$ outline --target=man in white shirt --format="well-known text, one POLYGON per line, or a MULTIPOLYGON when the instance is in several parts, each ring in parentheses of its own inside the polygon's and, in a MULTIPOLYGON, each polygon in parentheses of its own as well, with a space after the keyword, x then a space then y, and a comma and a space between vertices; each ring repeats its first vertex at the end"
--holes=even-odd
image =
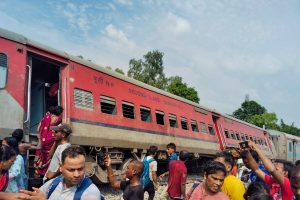
POLYGON ((55 133, 55 145, 58 145, 53 156, 48 169, 43 179, 44 181, 45 182, 51 179, 60 175, 61 173, 59 170, 59 165, 60 167, 62 156, 62 152, 68 147, 72 145, 69 142, 69 137, 72 132, 72 131, 69 125, 67 124, 62 123, 57 126, 52 126, 51 125, 50 130, 53 130, 55 133))

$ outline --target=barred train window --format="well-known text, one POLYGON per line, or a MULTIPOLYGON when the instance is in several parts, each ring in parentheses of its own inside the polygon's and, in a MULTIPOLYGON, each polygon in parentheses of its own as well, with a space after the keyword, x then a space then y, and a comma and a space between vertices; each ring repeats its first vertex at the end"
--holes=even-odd
POLYGON ((181 125, 182 129, 187 130, 188 130, 188 122, 186 118, 182 117, 181 118, 181 125))
POLYGON ((108 114, 115 115, 117 114, 116 103, 115 99, 110 97, 104 96, 100 96, 100 102, 101 112, 104 113, 108 114))
POLYGON ((236 140, 236 139, 235 135, 233 131, 230 131, 230 135, 232 139, 236 140))
POLYGON ((170 114, 169 115, 169 121, 170 127, 177 128, 178 128, 177 119, 176 115, 170 114))
POLYGON ((199 132, 198 126, 196 121, 191 119, 191 127, 193 132, 199 132))
POLYGON ((245 138, 243 133, 241 133, 241 140, 244 141, 245 141, 245 138))
POLYGON ((229 130, 226 130, 224 131, 226 138, 230 138, 228 131, 229 130))
POLYGON ((6 54, 0 53, 0 88, 4 88, 6 84, 7 74, 8 65, 7 62, 7 58, 6 54))
POLYGON ((205 123, 201 122, 200 121, 201 129, 202 134, 203 133, 207 133, 207 128, 205 123))
POLYGON ((79 108, 92 110, 94 109, 93 100, 93 96, 91 92, 79 89, 74 89, 73 93, 74 97, 74 105, 79 108))
POLYGON ((215 131, 213 127, 214 126, 209 125, 208 127, 210 135, 215 135, 215 131))
POLYGON ((134 104, 127 102, 123 101, 122 104, 123 116, 127 118, 134 119, 135 119, 134 104))
POLYGON ((164 125, 164 112, 160 111, 157 111, 155 112, 156 116, 156 120, 157 124, 164 125))
POLYGON ((151 112, 150 108, 141 106, 140 108, 141 120, 147 122, 152 122, 151 113, 151 112))
POLYGON ((236 139, 239 140, 240 140, 240 136, 238 132, 236 132, 236 139))

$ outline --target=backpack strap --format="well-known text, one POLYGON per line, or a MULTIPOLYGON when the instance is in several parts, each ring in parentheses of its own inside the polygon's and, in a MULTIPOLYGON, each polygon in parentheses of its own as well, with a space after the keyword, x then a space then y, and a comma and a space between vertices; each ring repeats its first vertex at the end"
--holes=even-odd
POLYGON ((61 176, 59 176, 55 178, 52 182, 49 188, 47 196, 47 198, 48 200, 55 189, 61 181, 63 177, 61 176))
POLYGON ((92 183, 92 181, 87 177, 85 177, 80 184, 75 193, 74 198, 73 200, 80 200, 83 193, 92 183))

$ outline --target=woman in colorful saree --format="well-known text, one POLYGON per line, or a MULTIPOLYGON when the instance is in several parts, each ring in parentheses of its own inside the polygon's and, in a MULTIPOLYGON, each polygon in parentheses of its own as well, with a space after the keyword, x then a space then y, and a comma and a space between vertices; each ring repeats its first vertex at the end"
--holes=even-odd
POLYGON ((50 130, 50 126, 56 126, 62 122, 61 115, 64 109, 60 106, 53 106, 55 107, 50 107, 49 110, 43 118, 40 123, 38 127, 39 136, 39 140, 40 150, 37 150, 34 165, 36 170, 35 171, 35 176, 38 177, 43 177, 45 174, 47 170, 54 152, 55 150, 56 145, 54 145, 55 140, 54 135, 54 131, 50 130))

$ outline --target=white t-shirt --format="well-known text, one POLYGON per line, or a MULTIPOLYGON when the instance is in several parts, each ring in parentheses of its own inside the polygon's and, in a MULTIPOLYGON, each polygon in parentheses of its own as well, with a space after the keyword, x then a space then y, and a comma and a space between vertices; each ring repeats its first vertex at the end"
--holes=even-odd
POLYGON ((58 145, 52 158, 47 171, 43 179, 45 182, 46 178, 46 175, 48 171, 52 172, 56 172, 59 168, 62 158, 62 152, 68 147, 72 145, 69 143, 65 143, 63 144, 58 145))
MULTIPOLYGON (((153 181, 152 174, 153 171, 155 171, 156 173, 157 169, 157 161, 155 160, 153 161, 149 164, 149 168, 150 180, 153 181)), ((154 157, 150 156, 147 156, 146 159, 149 160, 154 157)))

